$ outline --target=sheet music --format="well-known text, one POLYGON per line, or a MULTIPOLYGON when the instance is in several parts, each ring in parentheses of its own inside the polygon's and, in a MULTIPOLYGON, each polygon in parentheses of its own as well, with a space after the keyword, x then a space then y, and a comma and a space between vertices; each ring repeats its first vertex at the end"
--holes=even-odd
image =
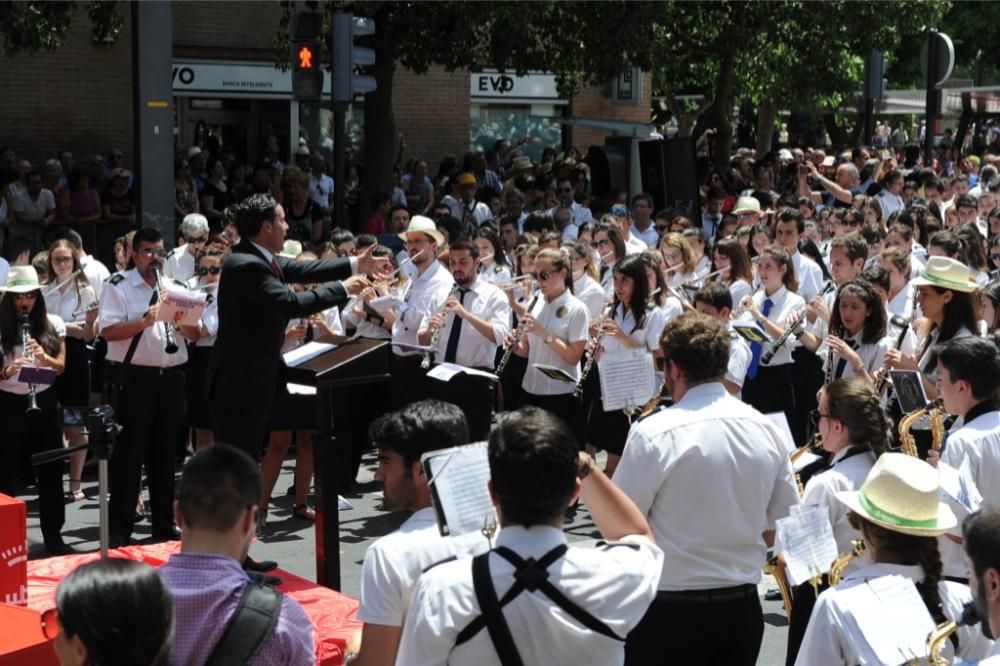
POLYGON ((25 365, 20 368, 17 378, 18 383, 33 384, 39 386, 49 386, 54 384, 57 374, 53 368, 25 365))
POLYGON ((458 535, 481 532, 485 522, 494 521, 494 509, 487 486, 490 476, 486 442, 476 442, 471 444, 426 453, 420 458, 428 474, 433 498, 438 509, 439 529, 442 535, 458 535))
POLYGON ((742 320, 732 320, 730 323, 731 329, 749 342, 768 343, 774 341, 771 337, 757 325, 753 322, 742 320))
POLYGON ((645 348, 601 354, 598 363, 603 406, 606 412, 629 408, 639 409, 651 399, 658 389, 652 357, 645 348))
POLYGON ((437 365, 427 372, 427 376, 436 379, 447 382, 451 380, 455 375, 462 374, 475 375, 495 379, 495 375, 491 373, 473 368, 469 368, 453 363, 444 362, 437 365))
POLYGON ((536 363, 531 366, 537 369, 550 378, 559 381, 575 384, 577 380, 571 375, 564 370, 555 366, 540 363, 536 363))
POLYGON ((164 280, 165 297, 161 302, 156 321, 172 322, 178 325, 198 326, 206 306, 207 293, 189 290, 164 280))
POLYGON ((864 583, 841 589, 838 593, 849 596, 842 601, 841 608, 849 609, 847 615, 854 630, 847 633, 863 638, 865 644, 856 644, 855 648, 862 657, 861 664, 900 664, 914 658, 923 658, 926 654, 926 638, 934 630, 935 625, 912 581, 908 578, 898 575, 890 575, 871 579, 864 583))
POLYGON ((838 556, 837 546, 827 512, 815 506, 807 506, 789 516, 776 521, 776 529, 779 535, 785 557, 786 571, 790 583, 797 586, 814 577, 829 571, 831 565, 838 556))
POLYGON ((283 354, 286 365, 290 367, 296 367, 311 360, 324 353, 335 348, 335 344, 313 341, 302 345, 283 354))

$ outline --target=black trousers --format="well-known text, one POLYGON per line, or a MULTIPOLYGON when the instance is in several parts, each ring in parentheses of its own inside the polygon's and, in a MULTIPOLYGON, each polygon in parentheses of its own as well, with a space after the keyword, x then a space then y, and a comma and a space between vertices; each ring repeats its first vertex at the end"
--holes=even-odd
POLYGON ((693 600, 689 601, 665 600, 658 595, 643 618, 627 637, 625 649, 625 666, 648 666, 654 664, 674 664, 714 666, 755 666, 764 633, 762 610, 755 586, 750 586, 744 598, 724 601, 693 600))
MULTIPOLYGON (((216 384, 208 397, 209 405, 209 414, 215 442, 228 444, 245 452, 253 459, 259 461, 261 452, 268 439, 269 427, 272 412, 277 396, 277 390, 267 395, 260 393, 253 395, 229 395, 216 384)), ((281 385, 279 390, 286 391, 285 386, 281 385)))
MULTIPOLYGON (((61 420, 58 409, 55 389, 51 387, 36 394, 36 401, 42 412, 30 415, 25 413, 29 403, 29 396, 0 391, 0 420, 4 434, 0 452, 0 493, 16 496, 18 474, 25 456, 43 451, 61 448, 61 420)), ((39 512, 41 530, 46 543, 57 539, 65 521, 65 511, 62 479, 64 460, 59 460, 38 466, 29 466, 34 475, 39 495, 39 512)))
POLYGON ((150 499, 153 537, 169 537, 173 525, 174 469, 176 445, 185 421, 185 377, 182 369, 164 369, 133 366, 128 369, 124 383, 117 397, 117 419, 123 429, 118 438, 109 463, 109 530, 112 540, 127 542, 132 533, 134 512, 141 484, 141 471, 145 464, 150 499))
POLYGON ((411 403, 428 397, 426 370, 421 367, 422 354, 403 356, 392 354, 390 358, 390 373, 392 377, 390 388, 390 403, 393 410, 399 410, 411 403))
MULTIPOLYGON (((747 379, 743 385, 742 394, 742 400, 764 414, 778 412, 784 412, 791 429, 795 417, 796 405, 796 398, 791 370, 793 364, 785 364, 776 366, 760 366, 757 375, 753 380, 747 379)), ((804 442, 796 438, 795 443, 801 446, 804 442)), ((792 430, 793 439, 798 435, 792 430)))
POLYGON ((811 434, 809 426, 809 412, 817 408, 816 394, 823 385, 824 377, 822 365, 824 360, 815 353, 810 351, 804 347, 798 347, 793 352, 792 377, 795 399, 795 410, 792 419, 789 424, 795 442, 800 446, 805 443, 811 434))
MULTIPOLYGON (((792 614, 789 622, 788 639, 786 654, 786 666, 794 666, 798 654, 814 607, 818 596, 811 584, 807 582, 793 588, 792 614)), ((829 588, 827 576, 823 575, 823 580, 818 589, 820 593, 829 588)))
POLYGON ((484 441, 489 435, 496 382, 490 378, 462 373, 454 376, 447 382, 434 379, 427 380, 430 397, 454 404, 464 411, 469 428, 470 441, 484 441))

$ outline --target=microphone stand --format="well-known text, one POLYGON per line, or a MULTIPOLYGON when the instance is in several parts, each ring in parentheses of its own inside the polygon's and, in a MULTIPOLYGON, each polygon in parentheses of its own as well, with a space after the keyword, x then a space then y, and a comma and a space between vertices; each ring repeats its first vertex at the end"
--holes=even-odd
POLYGON ((101 559, 107 559, 109 542, 108 487, 108 463, 114 447, 116 438, 123 428, 114 419, 114 411, 110 405, 100 405, 89 410, 87 414, 87 427, 88 443, 69 447, 40 452, 31 456, 31 464, 40 465, 64 459, 77 451, 89 448, 93 450, 98 463, 99 507, 99 538, 101 559))

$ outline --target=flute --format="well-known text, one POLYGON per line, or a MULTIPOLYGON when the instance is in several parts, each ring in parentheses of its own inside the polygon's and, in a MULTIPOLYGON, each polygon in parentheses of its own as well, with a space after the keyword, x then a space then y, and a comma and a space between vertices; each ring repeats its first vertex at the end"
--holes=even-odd
POLYGON ((721 274, 730 270, 730 266, 717 270, 702 277, 693 279, 691 282, 694 283, 707 281, 710 278, 721 274))
POLYGON ((51 286, 42 293, 43 298, 48 295, 54 293, 63 286, 71 282, 83 272, 82 269, 78 269, 69 275, 67 278, 56 284, 51 286))
MULTIPOLYGON (((357 295, 350 300, 344 307, 343 312, 350 312, 361 300, 369 294, 375 291, 376 287, 372 286, 364 289, 357 295)), ((406 257, 390 275, 386 281, 391 284, 396 278, 404 266, 409 262, 424 253, 423 248, 413 255, 406 257)))

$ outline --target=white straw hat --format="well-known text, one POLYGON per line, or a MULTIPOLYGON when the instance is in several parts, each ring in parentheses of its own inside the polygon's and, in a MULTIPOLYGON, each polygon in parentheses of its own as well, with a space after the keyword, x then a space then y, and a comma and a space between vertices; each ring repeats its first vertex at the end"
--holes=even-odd
POLYGON ((911 280, 911 284, 915 286, 930 286, 943 288, 966 293, 973 292, 980 287, 966 265, 954 259, 947 257, 934 256, 929 258, 923 272, 920 276, 911 280))
POLYGON ((759 200, 751 196, 740 197, 731 212, 734 215, 745 212, 752 213, 761 213, 762 211, 759 200))
POLYGON ((9 271, 7 283, 1 290, 14 293, 26 293, 40 289, 41 287, 36 270, 33 266, 12 266, 9 271))
POLYGON ((852 511, 862 517, 889 530, 917 536, 936 536, 947 532, 956 526, 957 520, 951 509, 939 499, 940 484, 937 470, 927 463, 917 458, 900 453, 884 453, 872 468, 860 490, 836 492, 836 497, 852 511))
POLYGON ((444 236, 438 231, 434 221, 424 216, 416 215, 411 219, 405 232, 399 234, 399 237, 406 242, 409 234, 418 233, 425 234, 430 237, 440 245, 445 243, 444 236))

